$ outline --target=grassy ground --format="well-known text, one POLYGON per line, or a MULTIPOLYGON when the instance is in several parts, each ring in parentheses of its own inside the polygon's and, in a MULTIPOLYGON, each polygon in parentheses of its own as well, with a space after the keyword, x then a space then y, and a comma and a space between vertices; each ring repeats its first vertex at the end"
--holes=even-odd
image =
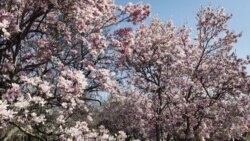
POLYGON ((248 135, 246 139, 248 141, 250 141, 250 135, 248 135))

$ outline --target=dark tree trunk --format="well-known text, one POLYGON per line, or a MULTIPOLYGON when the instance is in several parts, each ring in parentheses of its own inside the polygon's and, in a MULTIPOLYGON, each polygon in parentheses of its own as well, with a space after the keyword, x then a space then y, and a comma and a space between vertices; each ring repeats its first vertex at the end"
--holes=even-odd
POLYGON ((161 141, 161 137, 160 132, 161 134, 159 124, 157 122, 155 126, 156 136, 156 141, 161 141))

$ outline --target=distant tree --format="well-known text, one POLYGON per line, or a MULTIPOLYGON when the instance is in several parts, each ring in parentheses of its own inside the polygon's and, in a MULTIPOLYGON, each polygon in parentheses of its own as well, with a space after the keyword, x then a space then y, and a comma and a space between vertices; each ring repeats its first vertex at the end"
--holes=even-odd
POLYGON ((126 92, 128 93, 123 93, 119 95, 115 95, 115 97, 110 98, 108 102, 104 105, 104 107, 99 115, 100 125, 104 125, 111 133, 115 133, 117 130, 121 130, 127 133, 128 137, 128 139, 137 139, 146 140, 153 136, 151 133, 152 133, 154 126, 152 123, 155 122, 152 120, 153 118, 152 101, 146 96, 141 93, 135 93, 137 92, 130 93, 126 92))

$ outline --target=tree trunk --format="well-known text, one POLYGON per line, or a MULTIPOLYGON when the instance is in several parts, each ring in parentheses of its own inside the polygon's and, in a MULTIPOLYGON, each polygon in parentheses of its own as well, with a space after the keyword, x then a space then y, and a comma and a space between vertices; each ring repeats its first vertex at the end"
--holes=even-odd
POLYGON ((156 141, 161 141, 161 137, 160 132, 161 134, 159 124, 157 122, 155 126, 156 137, 156 141))

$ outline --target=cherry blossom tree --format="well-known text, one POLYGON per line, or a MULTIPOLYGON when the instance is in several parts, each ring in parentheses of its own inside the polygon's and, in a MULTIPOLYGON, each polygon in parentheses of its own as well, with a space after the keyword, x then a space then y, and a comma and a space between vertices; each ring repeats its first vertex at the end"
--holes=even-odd
MULTIPOLYGON (((110 56, 106 53, 110 45, 112 38, 111 33, 107 29, 122 22, 130 22, 133 24, 141 23, 149 14, 149 6, 140 3, 123 6, 115 5, 113 0, 35 0, 1 0, 0 3, 0 107, 0 127, 3 129, 15 129, 27 137, 27 140, 38 140, 42 141, 51 140, 75 140, 79 141, 86 140, 123 140, 127 137, 121 130, 117 136, 110 135, 104 127, 95 130, 89 128, 88 124, 92 121, 91 113, 89 110, 88 102, 100 102, 93 98, 92 95, 100 91, 105 91, 113 94, 116 90, 116 83, 111 79, 112 74, 106 67, 109 61, 110 56)), ((5 140, 11 132, 2 133, 1 140, 5 140)))
POLYGON ((130 3, 126 6, 115 5, 114 0, 0 0, 0 124, 1 140, 30 140, 47 141, 53 140, 68 141, 82 141, 87 140, 108 141, 119 141, 136 139, 147 140, 187 141, 191 140, 208 141, 239 139, 250 130, 250 99, 249 94, 250 80, 246 68, 250 61, 250 56, 245 59, 237 57, 232 50, 234 45, 242 34, 236 34, 228 28, 227 23, 231 16, 225 13, 223 9, 214 10, 209 7, 201 9, 197 14, 196 37, 192 40, 191 31, 187 26, 175 27, 172 21, 162 22, 155 18, 149 25, 143 24, 143 20, 149 16, 149 6, 141 3, 134 4, 130 3), (93 119, 91 108, 93 103, 103 104, 96 98, 96 94, 110 93, 110 100, 101 109, 98 119, 93 119), (125 22, 140 26, 134 28, 126 27, 117 29, 117 25, 125 22), (98 127, 92 122, 100 122, 98 127))
POLYGON ((118 130, 121 130, 127 133, 128 137, 128 139, 137 139, 146 140, 152 137, 153 130, 152 130, 154 126, 152 123, 153 123, 153 118, 152 101, 146 96, 145 96, 141 93, 136 93, 139 91, 131 93, 125 92, 110 98, 110 101, 107 102, 99 115, 99 123, 100 125, 104 125, 109 131, 114 133, 118 130))
MULTIPOLYGON (((141 132, 154 130, 154 138, 151 140, 173 140, 177 141, 198 140, 229 140, 233 138, 240 139, 244 133, 249 132, 250 122, 249 92, 250 80, 246 68, 249 63, 249 57, 245 59, 238 58, 232 50, 234 45, 242 34, 236 34, 228 28, 227 23, 231 16, 225 13, 223 9, 214 10, 209 7, 200 9, 197 15, 196 36, 192 41, 191 30, 186 26, 176 27, 171 20, 163 23, 155 18, 150 25, 142 25, 134 31, 130 28, 119 29, 114 33, 115 38, 113 44, 117 53, 117 66, 127 78, 122 82, 125 86, 129 85, 135 91, 140 91, 135 93, 140 93, 151 103, 150 107, 145 108, 146 104, 137 104, 132 100, 124 104, 128 109, 124 110, 124 106, 120 107, 120 111, 125 115, 130 111, 136 111, 131 114, 137 117, 143 117, 149 114, 153 113, 152 117, 148 119, 145 123, 151 123, 152 126, 144 127, 149 129, 145 129, 139 118, 124 116, 130 119, 124 119, 124 131, 130 130, 130 122, 139 123, 133 129, 141 132), (136 110, 141 108, 152 110, 148 112, 140 112, 136 110)), ((112 114, 122 115, 117 108, 112 114)), ((124 103, 120 102, 118 107, 124 103)), ((113 118, 109 120, 112 122, 113 118)))

